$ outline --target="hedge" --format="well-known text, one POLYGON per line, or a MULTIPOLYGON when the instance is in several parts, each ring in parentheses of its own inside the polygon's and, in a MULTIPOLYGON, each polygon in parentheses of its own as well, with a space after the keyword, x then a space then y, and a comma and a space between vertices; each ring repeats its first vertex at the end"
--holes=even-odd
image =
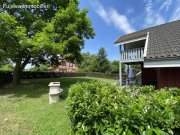
POLYGON ((96 82, 94 81, 89 83, 85 82, 76 84, 72 86, 69 91, 68 102, 68 115, 70 119, 71 123, 72 130, 72 134, 83 135, 173 135, 171 134, 178 135, 178 131, 180 128, 180 89, 175 88, 167 89, 155 90, 154 86, 137 87, 125 88, 119 89, 118 87, 107 84, 100 82, 96 82))
MULTIPOLYGON (((21 78, 24 79, 28 79, 45 78, 50 78, 67 77, 96 77, 107 78, 118 79, 118 74, 102 73, 74 73, 64 72, 66 73, 58 72, 36 72, 28 71, 24 71, 22 74, 21 78)), ((12 81, 13 73, 14 72, 8 71, 0 71, 0 85, 6 83, 8 83, 12 81)))
POLYGON ((65 72, 67 73, 57 72, 31 72, 27 71, 29 72, 23 72, 22 77, 22 79, 28 79, 43 78, 51 78, 66 77, 78 77, 85 76, 85 73, 71 73, 65 72))
POLYGON ((12 73, 13 72, 7 71, 0 71, 0 86, 1 84, 10 83, 12 80, 12 76, 13 78, 12 73))

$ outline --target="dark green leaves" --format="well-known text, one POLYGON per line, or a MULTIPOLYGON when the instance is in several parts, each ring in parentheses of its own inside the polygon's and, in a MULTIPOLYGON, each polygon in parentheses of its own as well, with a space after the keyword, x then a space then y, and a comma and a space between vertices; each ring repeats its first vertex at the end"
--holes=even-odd
POLYGON ((60 55, 75 62, 76 61, 80 61, 81 54, 80 53, 81 49, 84 45, 84 39, 94 38, 95 34, 92 27, 91 20, 87 16, 88 10, 86 9, 80 10, 78 6, 79 2, 78 0, 61 0, 57 1, 51 0, 30 0, 26 1, 18 0, 13 0, 10 2, 6 2, 6 4, 25 5, 39 4, 43 4, 51 6, 47 9, 43 8, 39 9, 19 8, 4 8, 0 14, 0 55, 4 55, 4 52, 8 52, 5 57, 15 62, 19 59, 25 59, 29 58, 29 63, 34 64, 32 61, 36 61, 36 62, 40 63, 42 62, 37 60, 40 58, 43 58, 48 61, 51 58, 45 59, 49 56, 58 56, 60 55))
POLYGON ((137 87, 128 88, 128 91, 126 88, 118 89, 117 87, 102 83, 103 82, 92 82, 88 83, 78 83, 74 85, 70 88, 68 99, 68 103, 69 117, 71 121, 73 133, 75 134, 88 135, 138 135, 172 135, 178 132, 175 130, 179 128, 179 117, 180 111, 178 111, 178 106, 179 102, 178 97, 180 95, 172 96, 180 89, 172 88, 171 87, 170 91, 167 89, 155 90, 155 88, 151 86, 137 87))

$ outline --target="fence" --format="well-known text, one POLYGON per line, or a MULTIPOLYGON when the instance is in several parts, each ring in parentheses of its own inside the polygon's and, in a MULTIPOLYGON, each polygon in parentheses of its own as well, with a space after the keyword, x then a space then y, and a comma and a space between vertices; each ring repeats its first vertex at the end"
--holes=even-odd
POLYGON ((71 73, 65 72, 67 73, 57 72, 31 72, 27 71, 29 72, 23 72, 22 76, 20 77, 23 79, 28 79, 43 78, 52 78, 67 77, 79 77, 86 76, 86 73, 71 73))
POLYGON ((106 73, 98 73, 94 72, 96 73, 85 73, 87 77, 97 77, 104 78, 117 79, 119 78, 119 75, 118 74, 106 73))
MULTIPOLYGON (((45 78, 52 78, 69 77, 96 77, 105 78, 118 79, 118 74, 102 73, 71 73, 65 72, 67 73, 57 72, 36 72, 24 71, 22 74, 21 78, 24 79, 28 79, 45 78)), ((1 84, 10 83, 12 81, 13 73, 14 72, 8 71, 0 71, 0 86, 1 84)))

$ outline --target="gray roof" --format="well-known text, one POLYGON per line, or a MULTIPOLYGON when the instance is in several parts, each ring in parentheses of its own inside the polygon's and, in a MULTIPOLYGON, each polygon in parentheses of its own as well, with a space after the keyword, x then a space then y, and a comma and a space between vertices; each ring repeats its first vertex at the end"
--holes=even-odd
POLYGON ((122 36, 115 41, 116 44, 122 42, 135 39, 146 36, 148 31, 149 33, 149 38, 148 42, 147 55, 146 59, 166 58, 179 57, 180 57, 180 20, 172 22, 165 24, 164 24, 146 29, 132 33, 122 36))

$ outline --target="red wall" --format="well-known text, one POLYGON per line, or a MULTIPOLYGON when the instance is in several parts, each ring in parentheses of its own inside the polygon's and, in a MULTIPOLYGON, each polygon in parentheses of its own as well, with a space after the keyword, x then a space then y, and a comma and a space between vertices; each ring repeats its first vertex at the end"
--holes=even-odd
POLYGON ((78 70, 78 66, 77 68, 76 64, 68 62, 69 61, 63 61, 67 64, 63 65, 62 64, 57 66, 51 67, 50 66, 49 71, 58 72, 77 72, 78 70), (69 65, 72 64, 71 66, 69 65))
POLYGON ((143 68, 143 65, 141 69, 142 73, 142 84, 145 85, 156 85, 157 83, 157 70, 153 68, 143 68))
POLYGON ((180 87, 180 68, 159 68, 157 71, 158 86, 159 88, 166 87, 180 87))
POLYGON ((143 68, 143 64, 142 67, 142 84, 145 85, 154 85, 158 88, 169 87, 179 87, 180 89, 180 68, 143 68))

